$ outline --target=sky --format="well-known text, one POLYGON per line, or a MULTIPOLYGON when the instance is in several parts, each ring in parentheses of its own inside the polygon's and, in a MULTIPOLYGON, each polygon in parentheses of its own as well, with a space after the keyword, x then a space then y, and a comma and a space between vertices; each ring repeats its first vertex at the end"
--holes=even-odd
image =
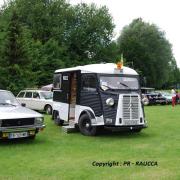
MULTIPOLYGON (((180 1, 178 0, 66 0, 68 1, 72 4, 83 3, 93 3, 97 4, 98 7, 105 5, 109 8, 109 12, 112 16, 114 20, 114 23, 116 26, 114 33, 115 38, 119 36, 123 27, 131 23, 133 19, 139 18, 140 17, 146 22, 153 23, 157 25, 160 29, 166 33, 166 37, 172 45, 173 53, 175 58, 177 62, 178 67, 180 67, 180 39, 179 35, 180 31, 180 1)), ((0 5, 3 4, 4 0, 0 0, 0 5)))
POLYGON ((75 4, 83 2, 84 3, 95 3, 99 7, 103 5, 105 5, 108 7, 109 11, 112 16, 114 20, 114 24, 116 25, 115 32, 115 37, 118 37, 120 35, 122 28, 126 25, 131 24, 132 20, 140 17, 146 22, 153 23, 157 25, 160 29, 160 30, 165 32, 166 37, 172 45, 173 53, 177 63, 178 67, 180 67, 180 12, 180 1, 178 0, 68 0, 73 4, 75 4))

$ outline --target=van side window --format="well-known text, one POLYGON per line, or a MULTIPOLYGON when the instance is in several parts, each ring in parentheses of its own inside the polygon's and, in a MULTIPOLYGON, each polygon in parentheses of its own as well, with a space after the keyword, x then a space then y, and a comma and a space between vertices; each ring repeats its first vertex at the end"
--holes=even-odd
POLYGON ((62 74, 55 74, 54 77, 53 88, 56 89, 61 89, 62 78, 62 74))
POLYGON ((96 76, 91 74, 83 74, 82 77, 82 83, 81 90, 85 91, 92 92, 96 91, 97 81, 96 80, 96 76))

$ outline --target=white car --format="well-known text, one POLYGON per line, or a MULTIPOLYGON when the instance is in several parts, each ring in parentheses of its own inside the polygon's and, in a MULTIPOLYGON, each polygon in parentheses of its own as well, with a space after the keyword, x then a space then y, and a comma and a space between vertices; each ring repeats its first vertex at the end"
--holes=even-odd
POLYGON ((29 138, 34 139, 37 133, 45 128, 45 125, 43 124, 44 120, 43 116, 41 114, 29 109, 25 107, 22 107, 11 92, 3 90, 0 90, 0 139, 9 139, 20 138, 24 138, 28 137, 29 138))
POLYGON ((26 107, 31 109, 40 111, 44 111, 48 114, 52 114, 53 101, 52 98, 53 95, 51 91, 34 90, 22 90, 24 91, 20 91, 16 98, 20 103, 25 105, 26 107))

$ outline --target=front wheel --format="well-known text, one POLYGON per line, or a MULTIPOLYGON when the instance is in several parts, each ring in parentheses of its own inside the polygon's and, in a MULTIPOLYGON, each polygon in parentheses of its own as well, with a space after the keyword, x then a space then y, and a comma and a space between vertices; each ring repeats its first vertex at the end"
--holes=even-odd
POLYGON ((94 126, 91 125, 91 121, 88 115, 86 114, 84 114, 80 117, 79 121, 78 126, 79 124, 79 129, 82 134, 88 136, 95 136, 97 133, 97 128, 98 127, 94 126))

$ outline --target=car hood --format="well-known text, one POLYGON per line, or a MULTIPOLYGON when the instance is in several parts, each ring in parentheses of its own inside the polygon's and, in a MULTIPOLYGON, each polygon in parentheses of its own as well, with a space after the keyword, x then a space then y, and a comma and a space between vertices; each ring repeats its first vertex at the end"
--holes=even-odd
POLYGON ((44 117, 41 114, 27 108, 20 106, 0 106, 0 119, 9 119, 24 118, 42 117, 44 117))

